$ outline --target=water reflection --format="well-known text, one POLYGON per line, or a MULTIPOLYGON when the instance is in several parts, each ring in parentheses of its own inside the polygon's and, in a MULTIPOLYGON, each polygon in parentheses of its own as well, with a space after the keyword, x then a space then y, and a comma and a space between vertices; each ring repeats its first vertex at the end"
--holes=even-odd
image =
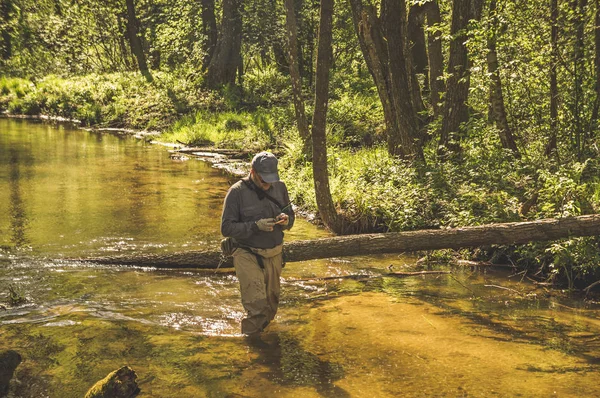
POLYGON ((303 347, 299 340, 292 333, 282 332, 266 332, 261 337, 246 338, 247 343, 259 354, 257 362, 269 368, 269 372, 263 376, 274 382, 285 385, 314 387, 319 394, 324 397, 351 397, 349 393, 333 383, 344 377, 343 368, 341 364, 324 360, 303 347))
POLYGON ((16 249, 22 249, 28 246, 29 242, 27 236, 27 230, 29 222, 26 214, 24 201, 22 196, 20 182, 21 184, 21 174, 20 167, 22 166, 19 157, 19 152, 12 147, 9 151, 9 166, 8 181, 10 193, 10 204, 9 208, 10 216, 10 241, 16 249))
POLYGON ((12 120, 0 119, 0 242, 8 247, 31 247, 33 253, 55 257, 112 251, 152 251, 179 250, 183 247, 199 249, 218 243, 220 207, 227 188, 225 176, 201 161, 173 162, 164 148, 129 137, 120 137, 89 132, 12 120))
MULTIPOLYGON (((81 398, 93 383, 127 362, 137 371, 143 396, 218 397, 249 396, 325 397, 524 396, 597 396, 599 391, 600 311, 547 294, 539 287, 516 283, 500 272, 455 272, 451 275, 402 278, 385 276, 391 262, 396 269, 414 270, 416 259, 404 256, 374 256, 289 263, 283 273, 281 309, 260 342, 247 342, 238 331, 243 314, 236 277, 226 272, 105 267, 83 262, 60 263, 56 254, 84 255, 89 251, 159 251, 203 248, 217 244, 220 210, 229 183, 223 174, 195 161, 173 162, 166 151, 130 139, 0 120, 0 185, 0 243, 32 246, 39 256, 27 259, 0 255, 0 302, 6 302, 6 285, 16 283, 30 301, 23 305, 0 310, 0 349, 15 348, 26 358, 17 370, 19 383, 12 386, 12 396, 81 398), (342 276, 361 274, 364 278, 324 280, 318 277, 342 276), (491 289, 485 285, 504 285, 512 290, 491 289)), ((311 239, 328 234, 300 219, 286 239, 311 239)))

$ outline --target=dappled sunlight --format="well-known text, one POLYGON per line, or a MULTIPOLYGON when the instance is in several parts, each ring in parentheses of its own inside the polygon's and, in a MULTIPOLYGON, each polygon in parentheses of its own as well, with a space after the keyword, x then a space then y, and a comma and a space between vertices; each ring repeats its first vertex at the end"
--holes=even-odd
MULTIPOLYGON (((142 397, 267 396, 310 397, 537 396, 594 396, 600 379, 600 306, 553 294, 506 269, 468 267, 437 275, 395 276, 389 273, 451 269, 446 266, 425 266, 409 255, 358 256, 288 263, 282 273, 280 312, 259 339, 249 339, 240 334, 240 323, 244 315, 237 279, 232 269, 210 270, 183 269, 173 270, 118 266, 102 266, 83 260, 66 262, 63 257, 84 257, 93 253, 155 253, 212 247, 218 243, 220 210, 228 182, 222 174, 197 161, 173 162, 164 150, 127 139, 83 132, 67 137, 67 129, 52 130, 42 124, 24 129, 20 123, 10 122, 17 126, 15 134, 1 139, 18 146, 19 138, 40 154, 23 153, 25 179, 19 188, 20 235, 0 234, 0 300, 6 308, 0 308, 0 348, 17 350, 24 359, 17 369, 11 396, 81 398, 92 384, 126 363, 136 371, 142 397), (62 179, 63 161, 74 162, 77 167, 62 179), (58 145, 55 156, 45 152, 47 147, 57 147, 56 140, 70 142, 74 147, 58 145), (18 302, 7 304, 10 284, 18 302), (31 139, 29 128, 42 136, 31 139)), ((286 240, 316 239, 331 234, 299 218, 286 240)), ((0 218, 0 233, 11 228, 6 219, 0 218)))

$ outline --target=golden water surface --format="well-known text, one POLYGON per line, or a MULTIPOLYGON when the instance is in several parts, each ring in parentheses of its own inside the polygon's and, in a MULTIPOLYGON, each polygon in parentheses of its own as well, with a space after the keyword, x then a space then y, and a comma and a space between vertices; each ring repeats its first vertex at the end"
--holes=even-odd
MULTIPOLYGON (((98 380, 125 364, 136 370, 142 397, 516 397, 594 397, 600 395, 600 308, 595 304, 566 298, 563 294, 544 289, 505 269, 449 269, 453 273, 402 278, 386 275, 391 271, 422 270, 415 257, 394 255, 332 259, 288 264, 283 272, 281 311, 259 341, 249 341, 239 334, 239 323, 243 315, 236 278, 228 269, 220 272, 197 270, 166 270, 98 266, 84 261, 70 262, 62 258, 120 252, 175 251, 212 247, 218 243, 220 208, 231 178, 197 160, 173 160, 164 148, 133 139, 35 123, 0 119, 0 301, 6 308, 0 308, 0 349, 16 349, 23 358, 11 382, 9 397, 81 397, 98 380), (18 304, 8 304, 11 288, 27 300, 18 304)), ((286 239, 305 239, 326 236, 326 232, 300 219, 286 239)))

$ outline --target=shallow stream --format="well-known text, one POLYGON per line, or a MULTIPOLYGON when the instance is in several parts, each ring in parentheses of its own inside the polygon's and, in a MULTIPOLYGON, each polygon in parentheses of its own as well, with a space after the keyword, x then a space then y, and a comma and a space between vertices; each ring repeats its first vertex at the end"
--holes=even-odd
MULTIPOLYGON (((221 205, 232 178, 200 161, 172 159, 166 149, 134 138, 89 132, 68 127, 0 118, 0 304, 0 349, 15 349, 23 358, 12 381, 9 397, 82 397, 95 382, 121 366, 129 365, 137 372, 141 397, 464 397, 549 397, 592 397, 600 395, 600 307, 534 285, 509 269, 464 268, 448 274, 399 278, 384 275, 390 271, 422 270, 415 257, 397 255, 330 259, 288 264, 283 273, 281 311, 260 342, 249 342, 238 331, 243 314, 236 278, 230 271, 164 270, 99 265, 63 260, 67 258, 130 252, 138 253, 213 248, 218 244, 221 205), (8 305, 10 292, 26 299, 22 304, 8 305), (362 275, 362 277, 329 279, 323 277, 362 275)), ((323 237, 328 233, 300 219, 286 240, 323 237)))

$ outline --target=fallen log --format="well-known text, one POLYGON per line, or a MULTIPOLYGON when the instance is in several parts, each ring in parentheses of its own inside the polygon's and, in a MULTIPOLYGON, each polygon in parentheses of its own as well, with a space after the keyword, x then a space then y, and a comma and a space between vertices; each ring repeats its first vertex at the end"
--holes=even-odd
MULTIPOLYGON (((595 214, 576 217, 570 217, 559 219, 546 219, 534 221, 491 224, 479 226, 444 229, 354 235, 286 242, 284 246, 286 261, 293 262, 324 258, 409 252, 442 249, 454 249, 495 245, 504 245, 523 244, 535 241, 552 241, 571 237, 592 236, 600 235, 600 215, 595 214)), ((102 264, 125 265, 164 268, 215 268, 219 265, 221 253, 218 249, 205 251, 191 251, 168 254, 136 254, 77 259, 102 264)), ((232 267, 230 257, 220 266, 232 267)))

